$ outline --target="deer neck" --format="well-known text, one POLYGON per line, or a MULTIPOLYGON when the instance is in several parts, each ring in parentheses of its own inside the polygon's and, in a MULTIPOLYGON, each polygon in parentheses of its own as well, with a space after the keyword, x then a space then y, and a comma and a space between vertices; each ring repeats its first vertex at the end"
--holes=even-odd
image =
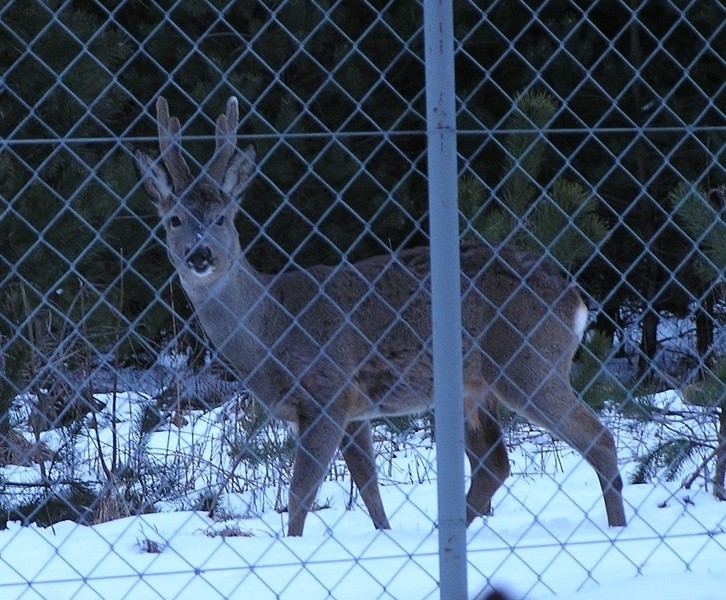
POLYGON ((211 285, 193 277, 181 277, 181 283, 195 309, 196 314, 206 334, 214 346, 240 374, 244 379, 264 359, 267 351, 264 344, 265 316, 265 307, 270 300, 265 298, 268 278, 256 271, 241 254, 232 269, 211 285))

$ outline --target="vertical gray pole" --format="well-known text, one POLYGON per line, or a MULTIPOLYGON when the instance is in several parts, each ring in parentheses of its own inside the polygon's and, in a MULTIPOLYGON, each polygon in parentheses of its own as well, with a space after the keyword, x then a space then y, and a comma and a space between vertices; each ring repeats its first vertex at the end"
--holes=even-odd
POLYGON ((432 307, 435 426, 437 446, 437 461, 440 597, 447 600, 463 600, 467 599, 466 516, 464 494, 464 427, 459 228, 456 138, 453 20, 452 0, 424 0, 424 28, 427 118, 432 307))

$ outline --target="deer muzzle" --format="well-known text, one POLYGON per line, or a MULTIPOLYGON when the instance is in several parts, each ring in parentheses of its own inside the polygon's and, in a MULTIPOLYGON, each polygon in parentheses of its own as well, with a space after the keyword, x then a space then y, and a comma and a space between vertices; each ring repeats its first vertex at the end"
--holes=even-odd
POLYGON ((186 253, 186 264, 196 275, 206 275, 213 269, 213 256, 210 248, 206 246, 198 246, 186 253))

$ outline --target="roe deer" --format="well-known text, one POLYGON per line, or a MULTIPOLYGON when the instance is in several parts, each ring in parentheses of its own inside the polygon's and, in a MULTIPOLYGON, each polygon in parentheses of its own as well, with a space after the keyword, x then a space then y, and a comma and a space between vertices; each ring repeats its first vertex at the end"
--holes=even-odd
MULTIPOLYGON (((234 96, 216 123, 216 150, 200 176, 194 180, 180 150, 180 122, 170 117, 167 101, 161 96, 156 103, 160 154, 159 162, 137 150, 135 165, 145 190, 155 201, 165 229, 169 257, 209 339, 241 377, 257 401, 276 417, 296 424, 299 435, 289 496, 288 536, 302 536, 305 521, 336 450, 340 449, 376 529, 390 528, 380 496, 369 420, 424 411, 432 406, 432 363, 429 249, 417 248, 336 266, 322 266, 270 276, 256 271, 243 255, 234 221, 239 202, 255 171, 255 150, 237 148, 238 104, 234 96)), ((467 496, 467 522, 490 513, 492 496, 509 474, 508 459, 497 414, 499 402, 555 434, 579 451, 598 474, 610 526, 626 525, 614 439, 592 410, 576 397, 569 382, 572 358, 585 328, 588 313, 577 290, 553 267, 536 256, 504 246, 494 250, 481 244, 462 247, 461 272, 467 456, 471 466, 471 484, 467 496)))

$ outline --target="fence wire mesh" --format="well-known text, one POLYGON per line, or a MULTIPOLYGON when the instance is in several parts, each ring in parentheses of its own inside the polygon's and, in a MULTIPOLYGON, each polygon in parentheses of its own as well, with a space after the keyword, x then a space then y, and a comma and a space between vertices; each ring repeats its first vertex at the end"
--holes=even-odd
MULTIPOLYGON (((205 1, 11 0, 0 5, 0 202, 0 595, 5 598, 438 598, 434 416, 420 405, 430 386, 429 292, 423 13, 421 2, 205 1), (188 273, 235 254, 214 240, 218 229, 240 241, 246 262, 237 288, 214 287, 238 313, 225 316, 216 301, 197 297, 200 282, 188 273), (181 131, 158 163, 157 100, 164 95, 181 131), (231 96, 239 101, 238 153, 212 168, 206 161, 224 151, 231 96), (368 431, 347 419, 373 415, 371 438, 385 513, 379 511, 369 480, 368 431), (248 184, 240 205, 194 204, 194 195, 205 186, 238 194, 248 184), (285 536, 298 514, 295 503, 311 506, 302 538, 285 536), (189 164, 194 192, 179 206, 167 200, 187 188, 182 160, 189 164), (273 411, 254 377, 278 384, 273 411), (274 416, 300 419, 300 438, 274 416), (181 282, 170 261, 180 256, 181 282)), ((491 501, 470 495, 470 511, 484 513, 467 530, 470 595, 496 584, 523 598, 572 593, 633 578, 696 572, 704 594, 726 558, 726 358, 724 121, 724 6, 715 0, 481 1, 454 2, 458 159, 464 289, 466 391, 487 401, 466 413, 478 477, 500 479, 497 456, 512 472, 491 501), (576 451, 595 412, 615 437, 628 526, 610 528, 597 476, 576 451), (569 318, 557 308, 571 293, 551 263, 576 283, 589 309, 587 332, 572 364, 571 384, 582 401, 537 419, 537 397, 570 387, 567 355, 549 356, 569 318), (472 419, 496 435, 494 403, 516 406, 518 396, 528 397, 519 410, 501 414, 508 457, 472 433, 472 419), (492 311, 491 320, 510 332, 494 334, 466 309, 492 311), (547 363, 553 373, 535 381, 538 363, 547 363), (492 306, 498 288, 509 286, 511 294, 492 306), (514 342, 527 354, 501 357, 514 342)), ((605 433, 579 445, 596 465, 605 433)))

